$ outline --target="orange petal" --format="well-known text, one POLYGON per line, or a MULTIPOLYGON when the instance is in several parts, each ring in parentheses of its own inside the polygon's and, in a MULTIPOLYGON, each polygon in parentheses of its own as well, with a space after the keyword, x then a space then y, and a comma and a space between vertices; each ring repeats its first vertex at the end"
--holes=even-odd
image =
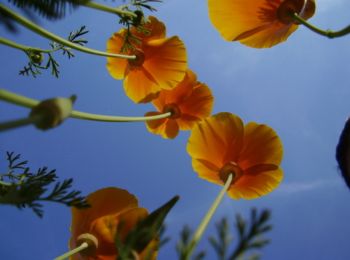
POLYGON ((243 44, 251 47, 258 48, 268 48, 280 43, 281 43, 287 40, 290 35, 298 28, 298 25, 293 24, 289 25, 282 24, 278 22, 275 22, 265 29, 253 34, 249 37, 247 37, 241 40, 238 41, 243 44))
POLYGON ((209 15, 210 19, 214 26, 221 34, 224 39, 231 41, 243 33, 254 29, 271 22, 275 19, 272 15, 272 17, 262 16, 261 14, 264 9, 269 10, 276 11, 280 1, 278 0, 273 0, 269 1, 263 0, 256 0, 252 1, 242 0, 208 0, 208 5, 209 15))
MULTIPOLYGON (((125 72, 128 64, 128 60, 127 59, 117 58, 108 57, 107 60, 107 68, 112 77, 116 79, 123 79, 125 76, 125 72)), ((107 52, 118 54, 121 53, 121 50, 124 43, 124 35, 123 37, 125 30, 123 29, 117 33, 114 34, 107 42, 107 52)))
MULTIPOLYGON (((252 1, 240 0, 223 0, 219 1, 215 0, 208 0, 209 12, 209 16, 214 26, 220 33, 224 39, 231 41, 240 41, 241 43, 251 47, 260 48, 266 48, 271 47, 286 40, 298 27, 296 24, 282 22, 278 17, 278 11, 282 1, 280 0, 272 0, 268 1, 264 0, 256 0, 252 1)), ((313 15, 315 10, 315 5, 313 0, 309 0, 303 13, 301 16, 307 19, 313 15)), ((301 8, 300 1, 291 3, 295 4, 301 8)))
POLYGON ((270 164, 278 166, 281 162, 283 155, 283 149, 281 140, 273 129, 267 126, 251 122, 246 125, 244 131, 244 146, 239 157, 238 164, 243 170, 245 170, 251 167, 261 164, 270 164))
POLYGON ((138 28, 132 27, 131 31, 133 35, 139 38, 143 41, 148 41, 154 39, 164 38, 166 35, 166 28, 164 24, 165 23, 160 22, 157 18, 153 16, 149 16, 147 19, 146 23, 142 25, 145 30, 140 31, 138 28))
POLYGON ((187 68, 186 51, 182 42, 176 37, 149 41, 146 46, 144 46, 143 50, 145 58, 143 64, 139 67, 130 68, 130 70, 124 81, 124 88, 127 96, 137 103, 144 102, 148 102, 155 98, 159 91, 163 89, 167 89, 175 87, 184 77, 187 68))
POLYGON ((90 208, 82 209, 72 208, 72 218, 71 231, 73 239, 72 240, 71 246, 75 248, 75 239, 81 234, 88 232, 90 228, 90 224, 96 219, 102 216, 110 215, 115 214, 124 210, 137 207, 138 203, 136 197, 125 190, 120 189, 111 187, 112 188, 107 188, 101 189, 87 196, 87 200, 91 206, 90 208))
MULTIPOLYGON (((214 98, 212 94, 210 89, 204 84, 198 82, 194 85, 190 96, 189 96, 180 103, 179 107, 182 113, 197 119, 198 120, 204 119, 210 115, 213 107, 214 98)), ((193 123, 189 124, 185 116, 181 116, 178 120, 179 125, 181 130, 189 130, 193 127, 193 123)))
POLYGON ((275 189, 283 179, 283 171, 279 168, 272 171, 267 171, 254 175, 244 175, 240 178, 229 188, 228 193, 229 196, 234 199, 254 199, 260 197, 269 193, 275 189))
POLYGON ((223 112, 210 117, 195 125, 193 129, 187 145, 187 150, 193 160, 196 159, 201 159, 207 161, 220 168, 228 161, 235 161, 241 149, 243 138, 243 123, 240 118, 232 114, 223 112))
POLYGON ((138 222, 148 216, 148 211, 144 208, 134 208, 129 210, 125 211, 119 215, 118 216, 119 224, 121 229, 119 230, 118 231, 119 239, 124 240, 129 232, 136 226, 138 222))
POLYGON ((198 159, 193 159, 192 162, 192 166, 195 172, 197 172, 199 177, 213 183, 217 184, 222 185, 222 180, 220 179, 218 174, 220 169, 217 166, 206 160, 198 159))
POLYGON ((179 131, 179 127, 176 121, 177 120, 169 119, 166 123, 165 130, 162 134, 162 137, 168 139, 173 139, 178 135, 179 131))
POLYGON ((196 76, 191 70, 187 69, 185 76, 181 82, 175 87, 170 90, 164 90, 160 91, 159 95, 156 99, 152 100, 152 104, 159 110, 157 111, 163 111, 165 105, 167 104, 171 104, 173 103, 178 105, 184 100, 189 97, 192 93, 193 86, 196 84, 196 76))
POLYGON ((187 56, 185 46, 181 40, 176 36, 164 39, 152 40, 147 42, 143 49, 145 54, 145 60, 143 66, 145 69, 155 80, 159 90, 164 89, 170 89, 174 87, 184 79, 187 68, 187 56))
MULTIPOLYGON (((160 134, 164 132, 165 130, 165 123, 166 123, 168 119, 166 118, 162 119, 155 120, 147 121, 146 122, 146 126, 149 131, 154 134, 160 134)), ((153 116, 161 114, 160 112, 148 112, 144 115, 147 116, 153 116)))

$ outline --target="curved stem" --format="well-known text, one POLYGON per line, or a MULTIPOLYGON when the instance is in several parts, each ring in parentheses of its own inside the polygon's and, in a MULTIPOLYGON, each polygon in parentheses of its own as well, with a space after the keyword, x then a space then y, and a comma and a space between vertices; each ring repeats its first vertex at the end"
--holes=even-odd
POLYGON ((295 20, 301 24, 302 24, 308 28, 312 31, 323 36, 325 36, 329 38, 332 38, 341 37, 350 33, 350 25, 338 31, 326 30, 319 29, 319 28, 309 23, 298 15, 297 13, 294 13, 292 16, 295 20))
POLYGON ((224 186, 216 198, 201 222, 194 234, 187 250, 185 254, 184 255, 184 259, 189 260, 192 253, 195 248, 200 240, 204 232, 210 221, 216 210, 223 198, 228 188, 232 182, 233 178, 233 174, 230 174, 228 177, 224 186))
POLYGON ((36 48, 29 46, 20 44, 5 38, 1 37, 0 38, 0 44, 6 45, 13 48, 21 50, 26 52, 31 51, 36 51, 46 53, 52 52, 52 50, 46 50, 38 48, 36 48))
POLYGON ((9 121, 2 123, 0 123, 0 132, 24 126, 37 123, 41 121, 43 117, 39 116, 31 116, 33 117, 28 117, 16 120, 9 121))
POLYGON ((137 17, 137 15, 135 13, 121 9, 122 8, 115 8, 104 5, 95 2, 89 1, 91 2, 84 3, 83 5, 90 8, 95 9, 106 12, 116 14, 119 16, 126 16, 133 17, 137 17))
MULTIPOLYGON (((117 116, 113 116, 97 114, 82 112, 83 111, 72 110, 70 117, 73 118, 85 120, 99 121, 108 122, 141 122, 166 118, 171 116, 171 112, 164 113, 159 115, 143 117, 135 117, 117 116)), ((40 103, 40 101, 23 96, 13 93, 3 89, 0 89, 0 100, 20 106, 30 108, 32 108, 40 103)))
POLYGON ((71 42, 52 33, 39 26, 22 16, 13 11, 2 4, 0 4, 0 10, 5 14, 12 18, 27 28, 40 35, 46 38, 79 51, 91 54, 100 56, 120 58, 129 59, 134 59, 137 57, 134 55, 128 55, 109 53, 100 51, 93 49, 88 48, 71 42))
POLYGON ((53 260, 64 260, 75 254, 80 252, 84 250, 89 247, 89 244, 87 242, 83 242, 81 245, 76 248, 65 253, 60 256, 57 257, 53 260))

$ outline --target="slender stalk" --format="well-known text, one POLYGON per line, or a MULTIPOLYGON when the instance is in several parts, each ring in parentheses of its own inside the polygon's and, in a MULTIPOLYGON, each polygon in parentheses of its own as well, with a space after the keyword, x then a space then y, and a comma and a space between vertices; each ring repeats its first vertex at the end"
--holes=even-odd
POLYGON ((38 48, 36 48, 29 46, 20 44, 5 38, 1 37, 0 38, 0 44, 6 45, 13 48, 21 50, 26 52, 31 51, 35 51, 39 52, 48 53, 52 51, 53 50, 46 50, 38 48))
MULTIPOLYGON (((159 115, 143 117, 135 117, 117 116, 113 116, 97 114, 82 112, 83 111, 72 110, 70 117, 73 118, 85 120, 99 121, 108 122, 140 122, 160 119, 169 117, 171 116, 171 112, 164 113, 159 115)), ((40 103, 40 101, 23 96, 19 95, 3 89, 0 89, 0 100, 20 106, 30 108, 32 108, 40 103)))
POLYGON ((20 127, 25 126, 32 124, 39 123, 42 119, 42 117, 40 116, 31 116, 33 117, 28 117, 20 119, 0 123, 0 132, 20 127))
POLYGON ((7 182, 1 181, 0 180, 0 185, 7 186, 12 186, 12 184, 7 182))
POLYGON ((350 25, 338 31, 326 30, 319 29, 319 28, 311 24, 302 18, 296 13, 295 13, 292 15, 295 20, 301 24, 302 24, 308 28, 312 31, 323 36, 325 36, 329 38, 332 38, 341 37, 350 33, 350 25))
POLYGON ((137 57, 134 55, 128 55, 109 53, 100 51, 93 49, 88 48, 71 42, 52 33, 48 31, 15 12, 8 8, 4 5, 0 3, 0 11, 12 18, 30 30, 46 38, 79 51, 95 55, 109 57, 129 59, 134 59, 137 57))
POLYGON ((195 248, 199 242, 204 232, 210 221, 216 210, 223 198, 228 188, 232 182, 233 178, 233 174, 230 174, 228 177, 224 186, 216 198, 201 222, 194 234, 187 250, 184 255, 184 259, 189 260, 192 253, 195 248))
POLYGON ((60 256, 57 257, 53 260, 64 260, 75 254, 80 252, 84 250, 89 247, 88 243, 87 242, 83 242, 81 245, 76 248, 65 253, 60 256))
POLYGON ((137 16, 135 13, 121 9, 122 8, 115 7, 115 8, 100 4, 101 3, 98 3, 90 1, 91 2, 84 3, 83 5, 90 8, 106 12, 114 14, 118 14, 116 15, 121 16, 138 17, 137 16))

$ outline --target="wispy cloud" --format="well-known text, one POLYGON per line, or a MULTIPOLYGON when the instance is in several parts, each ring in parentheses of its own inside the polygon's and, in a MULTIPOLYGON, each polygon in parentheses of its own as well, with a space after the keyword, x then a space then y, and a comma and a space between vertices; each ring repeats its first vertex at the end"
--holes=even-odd
POLYGON ((308 192, 313 191, 319 189, 329 188, 333 188, 338 186, 340 187, 341 186, 341 182, 340 181, 335 179, 329 180, 322 179, 324 180, 320 180, 309 182, 296 182, 281 184, 281 185, 278 189, 279 194, 280 193, 287 194, 291 194, 303 192, 308 192))

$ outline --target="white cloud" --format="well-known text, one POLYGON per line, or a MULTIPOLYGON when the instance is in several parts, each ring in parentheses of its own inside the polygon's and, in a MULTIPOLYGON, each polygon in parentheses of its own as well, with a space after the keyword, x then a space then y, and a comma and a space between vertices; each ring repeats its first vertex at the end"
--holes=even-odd
POLYGON ((309 182, 296 182, 281 184, 277 191, 280 193, 285 194, 292 194, 296 193, 313 191, 318 189, 329 188, 333 188, 338 186, 340 187, 341 186, 341 182, 337 179, 328 180, 322 179, 324 180, 320 180, 309 182))

